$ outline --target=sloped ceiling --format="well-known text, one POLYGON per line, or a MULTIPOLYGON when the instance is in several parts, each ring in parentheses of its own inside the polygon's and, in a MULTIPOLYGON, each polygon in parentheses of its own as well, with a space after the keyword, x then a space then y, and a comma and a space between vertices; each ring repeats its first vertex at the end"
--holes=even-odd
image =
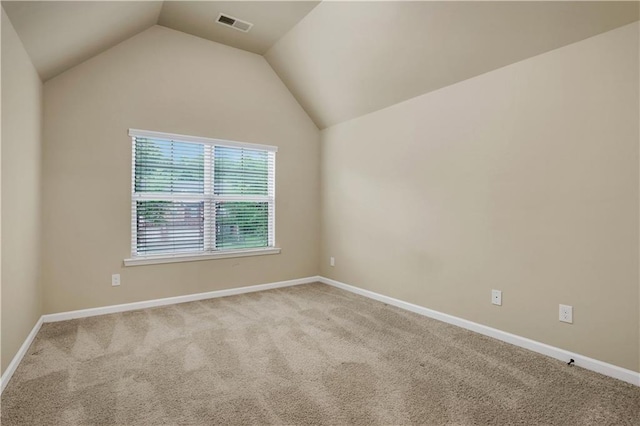
POLYGON ((318 126, 324 128, 492 70, 595 35, 638 20, 638 2, 325 2, 318 6, 268 51, 265 57, 318 126))
POLYGON ((9 1, 2 4, 42 80, 44 81, 76 65, 156 24, 163 2, 150 1, 146 2, 126 1, 100 2, 86 1, 9 1))
POLYGON ((348 1, 321 1, 312 1, 3 1, 2 6, 7 13, 41 77, 45 81, 155 24, 161 25, 224 44, 265 55, 271 65, 318 126, 324 128, 386 107, 454 83, 621 26, 639 19, 639 2, 593 1, 576 2, 554 1, 468 1, 348 1), (214 23, 220 12, 251 22, 255 25, 248 34, 214 23))
POLYGON ((259 54, 263 54, 320 2, 318 1, 99 1, 3 1, 2 5, 15 28, 41 77, 45 81, 156 24, 259 54), (216 19, 221 12, 255 24, 250 32, 246 33, 217 24, 216 19))
POLYGON ((163 6, 158 23, 163 26, 262 55, 278 40, 293 27, 319 3, 319 1, 166 1, 163 6), (221 12, 228 15, 254 24, 249 33, 245 33, 214 23, 221 12))

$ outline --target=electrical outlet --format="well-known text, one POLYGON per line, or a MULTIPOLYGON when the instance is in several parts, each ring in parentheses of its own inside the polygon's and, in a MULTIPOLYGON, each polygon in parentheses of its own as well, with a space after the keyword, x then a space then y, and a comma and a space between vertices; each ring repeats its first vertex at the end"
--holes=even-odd
POLYGON ((499 290, 492 290, 492 304, 500 306, 502 305, 502 292, 499 290))
POLYGON ((335 266, 335 259, 334 257, 330 257, 330 266, 333 267, 335 266))
POLYGON ((559 307, 559 318, 560 322, 573 323, 573 317, 572 306, 568 305, 564 305, 560 304, 559 307))
POLYGON ((120 286, 121 281, 120 278, 120 274, 113 274, 112 277, 112 286, 120 286))

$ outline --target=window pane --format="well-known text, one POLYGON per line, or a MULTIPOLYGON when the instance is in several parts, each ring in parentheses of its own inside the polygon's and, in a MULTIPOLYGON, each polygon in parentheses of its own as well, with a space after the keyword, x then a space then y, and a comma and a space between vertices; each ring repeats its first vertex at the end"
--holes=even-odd
POLYGON ((204 193, 204 145, 146 138, 136 138, 135 145, 135 192, 199 193, 204 193))
POLYGON ((268 246, 268 239, 269 207, 267 202, 215 202, 215 209, 216 231, 216 249, 235 249, 264 247, 268 246))
POLYGON ((214 193, 217 195, 268 195, 269 171, 269 153, 265 151, 261 151, 241 148, 233 148, 216 146, 214 150, 214 193))
POLYGON ((137 253, 142 255, 147 254, 194 252, 204 251, 204 202, 141 201, 137 201, 136 209, 137 217, 137 253))

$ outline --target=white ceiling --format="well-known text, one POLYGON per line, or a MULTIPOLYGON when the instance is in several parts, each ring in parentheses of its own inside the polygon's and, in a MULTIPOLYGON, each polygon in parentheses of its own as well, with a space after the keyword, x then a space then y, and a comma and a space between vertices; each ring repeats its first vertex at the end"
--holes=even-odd
POLYGON ((638 2, 345 2, 325 2, 318 6, 268 51, 265 57, 318 126, 324 128, 454 83, 638 20, 638 2))
POLYGON ((204 38, 263 55, 277 41, 317 5, 319 1, 110 1, 2 1, 2 5, 23 43, 41 77, 45 81, 148 28, 153 25, 158 24, 204 38), (221 12, 255 24, 250 32, 246 33, 217 24, 216 19, 221 12))

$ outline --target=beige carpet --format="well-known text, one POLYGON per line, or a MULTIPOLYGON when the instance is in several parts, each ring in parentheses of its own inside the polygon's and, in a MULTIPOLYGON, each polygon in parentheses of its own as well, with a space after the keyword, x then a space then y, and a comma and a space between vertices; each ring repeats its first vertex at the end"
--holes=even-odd
POLYGON ((34 425, 297 424, 432 424, 481 425, 490 424, 617 425, 640 424, 640 388, 632 386, 504 343, 321 284, 315 284, 44 325, 2 396, 2 425, 34 425))

